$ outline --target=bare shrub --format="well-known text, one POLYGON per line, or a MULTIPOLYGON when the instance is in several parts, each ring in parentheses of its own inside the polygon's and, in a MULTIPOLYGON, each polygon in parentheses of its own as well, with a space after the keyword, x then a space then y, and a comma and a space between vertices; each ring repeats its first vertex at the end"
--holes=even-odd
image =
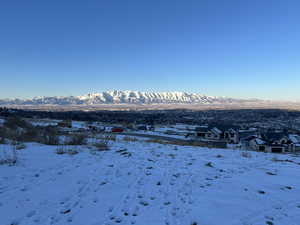
POLYGON ((116 136, 114 135, 102 135, 96 139, 94 144, 92 145, 97 148, 98 151, 108 151, 110 149, 109 146, 109 142, 112 141, 116 141, 116 136))
POLYGON ((6 139, 4 137, 0 137, 0 144, 6 144, 6 139))
POLYGON ((15 129, 19 128, 25 128, 27 129, 32 127, 32 125, 23 119, 19 117, 8 117, 4 123, 4 127, 11 129, 17 130, 15 129))
POLYGON ((66 143, 69 145, 86 145, 87 143, 87 135, 83 134, 72 134, 74 135, 70 136, 70 140, 66 143))
POLYGON ((59 138, 59 136, 55 135, 46 135, 44 139, 44 144, 49 145, 58 145, 60 143, 59 138))
POLYGON ((0 159, 0 165, 10 165, 11 166, 16 164, 17 160, 12 158, 9 158, 5 159, 0 159))
POLYGON ((79 153, 80 152, 76 149, 72 148, 69 149, 65 147, 67 146, 61 146, 56 149, 56 154, 61 155, 66 154, 71 155, 75 155, 79 153))
POLYGON ((98 151, 108 151, 109 149, 108 143, 103 140, 100 140, 96 142, 92 145, 96 147, 98 151))
POLYGON ((56 154, 61 155, 66 153, 66 149, 62 146, 58 147, 56 150, 56 154))
POLYGON ((243 152, 242 151, 241 156, 247 158, 252 158, 252 156, 250 152, 243 152))
POLYGON ((59 132, 57 128, 52 126, 48 126, 48 127, 41 128, 40 133, 40 135, 38 136, 36 141, 47 145, 59 145, 60 143, 59 132))
POLYGON ((36 142, 45 144, 50 145, 55 145, 59 144, 59 138, 58 133, 59 133, 57 128, 53 126, 42 127, 40 126, 34 126, 26 121, 17 117, 10 117, 4 124, 4 126, 2 130, 1 128, 0 135, 1 137, 12 140, 12 141, 25 142, 36 142))
POLYGON ((58 145, 59 143, 59 139, 58 132, 57 128, 56 128, 52 126, 44 127, 34 126, 29 129, 25 130, 25 131, 22 135, 22 141, 27 142, 36 142, 48 145, 58 145))
MULTIPOLYGON (((22 119, 18 117, 11 117, 7 118, 3 125, 4 125, 0 133, 1 137, 4 138, 14 141, 21 142, 26 141, 26 134, 28 130, 32 130, 34 127, 29 123, 23 119, 22 119)), ((32 141, 31 138, 30 141, 32 141)))
POLYGON ((6 128, 5 129, 5 135, 6 135, 5 137, 10 140, 18 142, 16 141, 23 141, 23 136, 24 130, 21 128, 14 129, 6 128))
POLYGON ((112 134, 104 134, 106 135, 102 135, 99 137, 98 138, 109 142, 110 141, 114 141, 115 143, 116 139, 116 135, 112 134))
POLYGON ((23 132, 22 137, 18 138, 21 140, 25 142, 32 142, 37 141, 38 138, 41 134, 42 133, 41 130, 36 127, 32 127, 28 129, 27 129, 23 132))
POLYGON ((5 147, 1 150, 0 159, 0 165, 6 165, 4 164, 10 165, 14 165, 16 164, 18 160, 16 148, 14 145, 12 145, 8 147, 4 146, 5 147))

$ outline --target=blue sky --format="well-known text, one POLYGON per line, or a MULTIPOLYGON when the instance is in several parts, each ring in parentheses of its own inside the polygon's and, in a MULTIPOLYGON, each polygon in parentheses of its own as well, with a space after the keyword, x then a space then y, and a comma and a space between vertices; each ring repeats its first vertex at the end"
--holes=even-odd
POLYGON ((234 97, 294 100, 300 100, 300 12, 300 1, 296 0, 167 0, 68 0, 53 0, 49 1, 31 0, 18 0, 14 1, 1 1, 0 6, 0 98, 13 97, 25 98, 34 96, 77 95, 108 90, 173 91, 182 91, 234 97))

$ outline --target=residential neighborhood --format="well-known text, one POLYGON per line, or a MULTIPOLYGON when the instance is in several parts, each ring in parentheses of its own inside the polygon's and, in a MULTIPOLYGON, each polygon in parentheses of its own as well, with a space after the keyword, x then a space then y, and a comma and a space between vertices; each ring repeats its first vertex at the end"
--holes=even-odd
POLYGON ((240 148, 247 150, 252 150, 256 151, 276 153, 295 152, 300 151, 300 137, 299 132, 290 132, 285 130, 269 131, 263 131, 256 128, 242 129, 236 126, 230 126, 226 127, 222 126, 200 126, 195 129, 194 138, 199 140, 220 141, 224 141, 229 144, 234 144, 240 148))
POLYGON ((276 153, 292 153, 300 151, 300 113, 296 111, 272 110, 242 110, 218 111, 214 110, 208 111, 192 111, 180 110, 141 112, 68 112, 46 112, 17 110, 0 108, 0 127, 4 122, 4 118, 14 116, 26 118, 33 126, 55 127, 64 132, 76 132, 83 133, 87 132, 95 134, 100 133, 111 133, 129 136, 134 136, 164 140, 168 139, 201 146, 213 148, 221 148, 276 153))

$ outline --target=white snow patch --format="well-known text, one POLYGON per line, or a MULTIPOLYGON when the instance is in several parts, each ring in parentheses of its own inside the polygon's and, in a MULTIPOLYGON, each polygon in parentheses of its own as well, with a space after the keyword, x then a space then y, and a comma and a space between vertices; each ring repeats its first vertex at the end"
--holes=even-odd
POLYGON ((284 155, 279 155, 251 152, 251 157, 241 157, 241 151, 212 149, 182 146, 162 145, 152 143, 136 142, 124 142, 120 140, 113 145, 110 151, 93 154, 85 147, 77 147, 81 152, 75 156, 55 154, 55 147, 33 144, 29 144, 27 149, 18 152, 20 160, 16 166, 0 165, 0 224, 37 225, 105 225, 109 224, 166 225, 189 225, 193 223, 215 225, 239 225, 244 224, 261 225, 269 221, 275 224, 286 225, 298 225, 300 220, 300 164, 300 158, 284 155), (286 159, 296 162, 279 162, 286 159), (277 161, 271 159, 276 156, 277 161))

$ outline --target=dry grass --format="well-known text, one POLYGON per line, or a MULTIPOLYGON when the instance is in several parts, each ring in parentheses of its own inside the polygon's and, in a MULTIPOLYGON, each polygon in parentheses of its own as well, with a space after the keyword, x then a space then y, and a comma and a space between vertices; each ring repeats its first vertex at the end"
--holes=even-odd
POLYGON ((123 139, 123 141, 130 142, 136 142, 139 140, 137 138, 128 136, 125 136, 123 139))
POLYGON ((275 156, 271 158, 271 161, 276 162, 281 161, 275 156))
POLYGON ((64 146, 62 146, 56 149, 56 154, 61 155, 66 154, 71 155, 75 155, 79 153, 80 152, 76 149, 71 148, 67 148, 64 146))
POLYGON ((94 140, 96 141, 92 144, 95 148, 96 146, 96 151, 106 151, 110 150, 109 143, 110 141, 114 141, 115 143, 116 139, 116 135, 110 134, 105 134, 107 135, 103 135, 96 137, 98 138, 94 140))
POLYGON ((93 144, 94 147, 96 147, 97 151, 106 151, 110 150, 110 149, 107 142, 106 142, 102 140, 101 142, 101 140, 93 144))
POLYGON ((16 146, 16 150, 22 150, 26 148, 27 146, 23 143, 18 143, 16 146))
POLYGON ((145 142, 150 143, 165 144, 163 145, 168 144, 168 142, 163 140, 153 139, 147 139, 149 140, 145 140, 145 142))
POLYGON ((68 149, 67 152, 68 155, 75 155, 79 153, 80 152, 76 149, 68 149))

